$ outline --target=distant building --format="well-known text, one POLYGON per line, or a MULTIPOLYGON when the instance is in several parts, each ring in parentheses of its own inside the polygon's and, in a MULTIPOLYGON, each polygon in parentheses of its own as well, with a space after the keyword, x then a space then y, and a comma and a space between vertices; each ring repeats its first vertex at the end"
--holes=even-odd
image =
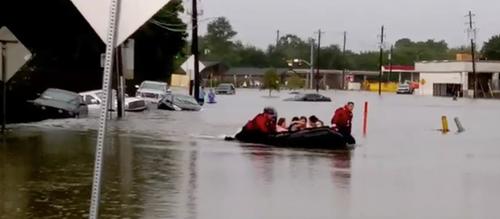
MULTIPOLYGON (((472 62, 468 61, 427 61, 423 62, 417 62, 415 65, 415 71, 420 72, 420 88, 416 94, 424 95, 443 96, 452 96, 455 94, 462 96, 471 97, 474 93, 474 83, 472 69, 472 62)), ((492 97, 498 97, 496 94, 500 93, 499 75, 500 71, 500 62, 490 61, 477 61, 476 65, 477 85, 477 97, 489 98, 492 97)))

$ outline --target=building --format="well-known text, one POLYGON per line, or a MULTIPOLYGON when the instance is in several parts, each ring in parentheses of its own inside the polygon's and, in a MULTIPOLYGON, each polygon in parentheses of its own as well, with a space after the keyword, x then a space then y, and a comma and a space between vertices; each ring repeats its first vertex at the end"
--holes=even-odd
MULTIPOLYGON (((425 61, 415 63, 415 71, 420 73, 420 89, 415 93, 421 95, 446 96, 452 96, 456 94, 460 96, 472 97, 474 94, 474 79, 472 67, 472 62, 468 61, 425 61)), ((477 61, 476 65, 477 85, 477 90, 476 97, 489 98, 497 97, 500 92, 499 76, 500 68, 500 62, 490 61, 477 61)))

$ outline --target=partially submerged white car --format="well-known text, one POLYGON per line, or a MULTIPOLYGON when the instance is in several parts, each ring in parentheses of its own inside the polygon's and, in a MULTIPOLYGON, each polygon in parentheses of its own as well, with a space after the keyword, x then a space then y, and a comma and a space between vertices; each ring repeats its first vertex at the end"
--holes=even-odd
MULTIPOLYGON (((100 90, 93 90, 95 91, 82 92, 80 95, 91 110, 92 109, 99 108, 100 103, 101 103, 103 98, 102 91, 100 90)), ((125 97, 124 108, 125 111, 134 112, 140 112, 145 110, 148 108, 145 100, 140 98, 132 97, 125 97)), ((113 109, 117 109, 117 97, 116 92, 117 91, 113 90, 112 101, 113 99, 113 109)))
POLYGON ((137 90, 136 93, 136 97, 139 98, 145 99, 147 101, 151 103, 157 103, 171 91, 168 88, 168 84, 164 82, 150 81, 143 81, 140 85, 136 85, 137 90))

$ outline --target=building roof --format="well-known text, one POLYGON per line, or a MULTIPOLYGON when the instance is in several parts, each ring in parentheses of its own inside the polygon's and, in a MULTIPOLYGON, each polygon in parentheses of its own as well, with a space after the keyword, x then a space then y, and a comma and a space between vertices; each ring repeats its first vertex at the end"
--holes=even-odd
POLYGON ((396 72, 407 73, 411 73, 415 72, 415 66, 403 65, 386 65, 382 67, 382 70, 385 72, 391 72, 389 71, 396 72))
MULTIPOLYGON (((419 62, 415 63, 416 71, 422 73, 453 73, 468 72, 472 72, 472 61, 426 61, 424 62, 419 62)), ((500 61, 476 61, 476 73, 495 73, 500 72, 500 61)))

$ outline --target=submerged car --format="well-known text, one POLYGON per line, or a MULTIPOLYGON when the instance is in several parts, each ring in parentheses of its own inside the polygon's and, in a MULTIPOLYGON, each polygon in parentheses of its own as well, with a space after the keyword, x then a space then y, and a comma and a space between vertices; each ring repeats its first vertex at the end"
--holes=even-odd
POLYGON ((65 90, 53 88, 49 88, 42 93, 36 100, 30 101, 34 106, 39 113, 40 111, 40 116, 42 119, 57 118, 75 118, 84 117, 88 115, 88 108, 78 93, 73 92, 65 90))
MULTIPOLYGON (((139 112, 143 111, 147 109, 147 104, 145 100, 140 98, 132 97, 125 97, 124 108, 125 111, 134 112, 139 112)), ((98 108, 101 103, 103 98, 102 91, 100 90, 95 90, 93 91, 83 92, 79 94, 83 97, 84 102, 91 108, 98 108)), ((115 91, 113 89, 112 101, 113 99, 113 108, 117 109, 117 96, 115 91)))
POLYGON ((218 85, 215 90, 216 94, 227 94, 232 95, 236 93, 236 90, 234 85, 229 83, 223 83, 218 85))
POLYGON ((158 104, 158 109, 170 110, 175 111, 200 111, 201 107, 197 101, 192 97, 187 95, 177 94, 167 94, 158 104))
POLYGON ((400 94, 413 94, 414 89, 409 85, 411 84, 400 84, 399 86, 398 84, 397 92, 395 93, 400 94))
POLYGON ((137 90, 136 93, 136 97, 144 99, 149 102, 154 103, 158 103, 168 92, 169 94, 168 84, 164 82, 150 81, 145 81, 140 84, 136 86, 137 90))
POLYGON ((331 98, 319 94, 313 93, 309 93, 311 94, 299 94, 294 97, 286 99, 284 100, 287 101, 295 101, 312 102, 330 102, 332 101, 331 98))

